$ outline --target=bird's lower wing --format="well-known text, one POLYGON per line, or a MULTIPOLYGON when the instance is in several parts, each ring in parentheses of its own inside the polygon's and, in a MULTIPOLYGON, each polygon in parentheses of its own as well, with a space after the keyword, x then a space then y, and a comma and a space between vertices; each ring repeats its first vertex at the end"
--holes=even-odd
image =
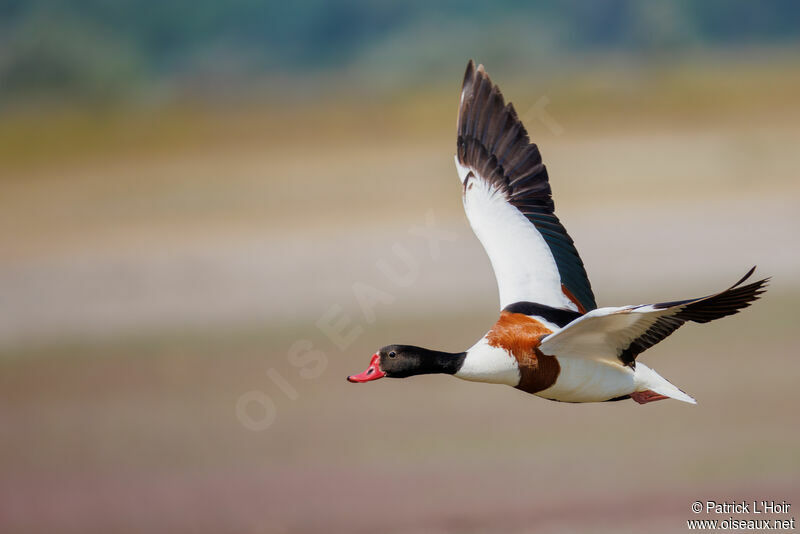
POLYGON ((541 339, 540 350, 545 354, 566 357, 585 358, 608 361, 617 364, 635 367, 635 359, 640 353, 664 339, 687 321, 703 323, 733 314, 748 306, 765 291, 764 287, 768 278, 744 286, 740 285, 754 272, 755 266, 741 280, 725 291, 701 298, 645 305, 595 309, 568 324, 562 329, 541 339))

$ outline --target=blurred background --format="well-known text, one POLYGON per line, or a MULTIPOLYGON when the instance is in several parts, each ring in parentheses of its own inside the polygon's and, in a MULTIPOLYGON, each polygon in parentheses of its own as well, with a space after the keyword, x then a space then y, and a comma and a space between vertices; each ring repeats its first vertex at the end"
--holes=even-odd
POLYGON ((684 532, 695 499, 784 499, 800 507, 800 442, 796 308, 800 302, 799 222, 800 4, 791 1, 401 2, 370 0, 283 2, 0 0, 0 531, 5 532, 210 532, 265 533, 684 532), (344 376, 363 371, 376 348, 396 342, 460 352, 482 336, 497 317, 496 286, 488 260, 463 215, 453 159, 458 92, 468 58, 481 62, 519 111, 548 164, 558 212, 580 249, 601 306, 695 297, 725 288, 752 266, 774 279, 766 296, 745 313, 702 327, 690 324, 642 358, 700 402, 695 408, 681 403, 570 405, 548 402, 505 387, 472 384, 438 376, 349 385, 344 376))

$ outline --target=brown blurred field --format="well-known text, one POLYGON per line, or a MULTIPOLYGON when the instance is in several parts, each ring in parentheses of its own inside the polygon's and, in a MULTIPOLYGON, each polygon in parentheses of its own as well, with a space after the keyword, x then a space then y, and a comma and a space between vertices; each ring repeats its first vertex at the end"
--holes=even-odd
POLYGON ((773 281, 764 299, 742 314, 704 327, 689 325, 642 358, 700 401, 696 408, 671 401, 641 407, 631 402, 574 406, 548 402, 505 387, 465 383, 446 377, 420 377, 358 386, 344 382, 347 374, 363 370, 375 349, 393 341, 461 351, 483 334, 496 316, 495 284, 487 259, 463 217, 452 159, 458 85, 375 99, 332 92, 328 100, 276 109, 257 99, 221 109, 190 102, 181 108, 9 117, 0 127, 0 531, 4 532, 519 532, 684 532, 695 499, 784 499, 800 507, 800 434, 798 417, 800 362, 793 337, 800 294, 800 255, 796 245, 800 157, 800 77, 795 69, 769 65, 599 76, 546 82, 498 79, 526 122, 548 165, 559 214, 580 248, 601 306, 692 297, 725 288, 754 264, 773 281), (237 400, 255 390, 275 402, 276 421, 264 431, 248 430, 236 415, 237 400), (326 355, 327 366, 318 378, 304 379, 286 357, 297 340, 307 340, 326 355), (394 245, 407 248, 419 269, 410 284, 400 287, 382 275, 375 262, 394 259, 394 245), (359 329, 353 342, 342 351, 315 323, 333 309, 359 329), (437 258, 410 229, 426 223, 426 213, 448 237, 437 258), (390 296, 366 317, 353 296, 353 284, 368 284, 390 296), (556 129, 531 111, 543 96, 556 129))

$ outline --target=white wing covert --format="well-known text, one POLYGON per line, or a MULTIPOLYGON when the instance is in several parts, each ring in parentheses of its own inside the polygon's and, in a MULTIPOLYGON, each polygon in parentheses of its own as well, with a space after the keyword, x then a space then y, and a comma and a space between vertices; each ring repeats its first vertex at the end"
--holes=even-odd
POLYGON ((725 291, 701 298, 637 306, 613 307, 595 309, 569 323, 562 329, 543 338, 538 348, 545 354, 558 356, 562 358, 584 358, 608 361, 634 368, 637 355, 658 343, 688 321, 704 323, 733 314, 747 307, 763 293, 768 278, 744 286, 740 285, 755 272, 754 266, 742 279, 725 291))

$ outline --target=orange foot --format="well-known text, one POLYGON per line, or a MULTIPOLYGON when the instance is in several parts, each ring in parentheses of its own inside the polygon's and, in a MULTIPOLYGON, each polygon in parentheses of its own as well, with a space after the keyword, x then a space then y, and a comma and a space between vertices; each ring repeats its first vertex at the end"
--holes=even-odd
POLYGON ((645 403, 666 399, 670 398, 669 397, 656 393, 650 390, 645 390, 647 391, 635 392, 630 395, 633 400, 640 404, 647 404, 645 403))

